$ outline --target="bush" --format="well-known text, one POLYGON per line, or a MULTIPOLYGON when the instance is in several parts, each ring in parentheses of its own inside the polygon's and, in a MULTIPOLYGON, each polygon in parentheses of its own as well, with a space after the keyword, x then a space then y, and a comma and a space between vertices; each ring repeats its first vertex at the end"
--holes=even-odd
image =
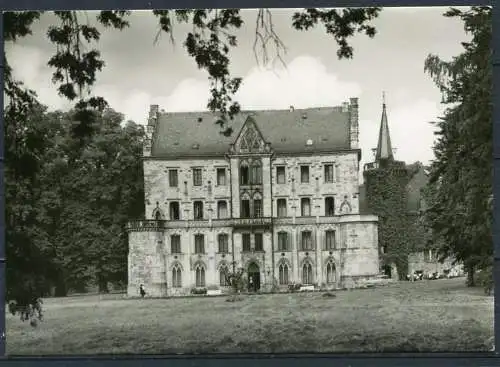
POLYGON ((493 269, 492 265, 487 267, 481 270, 483 271, 477 273, 477 281, 480 286, 483 287, 485 294, 489 296, 491 293, 493 289, 494 284, 493 273, 493 269))
POLYGON ((42 306, 43 302, 40 298, 36 298, 29 303, 22 305, 14 301, 10 301, 8 305, 9 312, 13 315, 20 315, 20 319, 24 322, 29 320, 32 327, 36 327, 38 325, 38 321, 42 321, 43 317, 42 306))
POLYGON ((288 288, 290 292, 294 292, 300 290, 300 289, 302 285, 297 283, 293 283, 295 284, 290 284, 289 283, 288 288))
POLYGON ((207 289, 205 288, 192 288, 191 290, 191 294, 196 295, 206 295, 207 293, 207 289))

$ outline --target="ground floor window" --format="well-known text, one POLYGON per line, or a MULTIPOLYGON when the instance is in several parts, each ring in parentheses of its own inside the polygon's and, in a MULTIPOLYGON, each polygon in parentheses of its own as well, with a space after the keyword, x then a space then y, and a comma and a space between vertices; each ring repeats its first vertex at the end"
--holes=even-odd
POLYGON ((313 283, 313 275, 312 266, 310 263, 306 263, 303 265, 302 272, 302 283, 305 285, 309 285, 313 283))
POLYGON ((285 285, 289 284, 289 272, 288 265, 284 263, 281 263, 279 267, 279 284, 281 285, 285 285))
POLYGON ((220 268, 219 272, 220 282, 220 286, 226 287, 224 286, 229 286, 229 283, 227 277, 228 271, 227 266, 224 266, 220 268))
POLYGON ((196 271, 196 287, 205 287, 205 269, 203 266, 199 265, 196 268, 195 273, 196 271))
POLYGON ((172 270, 172 284, 173 288, 181 288, 182 286, 182 272, 179 266, 177 264, 172 270))
POLYGON ((336 268, 334 263, 332 262, 328 262, 327 267, 327 282, 328 284, 332 284, 336 282, 336 268))

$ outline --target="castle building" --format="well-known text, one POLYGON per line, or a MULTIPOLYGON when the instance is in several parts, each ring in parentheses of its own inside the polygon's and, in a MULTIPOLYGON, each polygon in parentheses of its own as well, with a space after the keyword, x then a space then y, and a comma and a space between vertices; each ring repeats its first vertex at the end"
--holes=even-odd
POLYGON ((355 286, 358 282, 379 275, 378 219, 375 215, 361 213, 359 199, 359 165, 361 154, 358 144, 358 98, 352 98, 338 107, 241 112, 230 124, 233 132, 229 137, 222 134, 215 115, 207 112, 177 113, 160 112, 158 105, 151 105, 143 156, 146 219, 128 222, 129 249, 128 266, 128 295, 136 296, 142 283, 150 296, 167 296, 186 295, 196 288, 229 290, 224 272, 242 268, 253 290, 262 292, 283 289, 294 283, 326 289, 355 286))

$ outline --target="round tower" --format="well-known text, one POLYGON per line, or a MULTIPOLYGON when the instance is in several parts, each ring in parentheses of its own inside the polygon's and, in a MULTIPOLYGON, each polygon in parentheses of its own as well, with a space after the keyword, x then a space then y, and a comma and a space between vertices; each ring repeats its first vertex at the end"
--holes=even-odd
POLYGON ((363 173, 366 190, 366 199, 369 210, 379 217, 379 246, 380 262, 383 272, 393 278, 405 279, 407 273, 408 263, 409 245, 406 234, 408 229, 407 206, 407 186, 409 178, 408 170, 404 162, 395 160, 391 143, 385 100, 384 100, 377 147, 374 162, 365 164, 363 173), (396 269, 397 274, 393 274, 396 269))

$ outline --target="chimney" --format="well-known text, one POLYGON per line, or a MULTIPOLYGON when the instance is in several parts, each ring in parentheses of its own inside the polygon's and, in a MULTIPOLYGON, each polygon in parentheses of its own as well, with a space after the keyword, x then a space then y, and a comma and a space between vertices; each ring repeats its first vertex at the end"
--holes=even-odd
POLYGON ((148 125, 154 125, 158 116, 159 112, 159 105, 150 105, 149 115, 148 120, 148 125))
POLYGON ((291 105, 289 108, 290 110, 290 112, 294 112, 294 106, 291 105))
POLYGON ((349 108, 349 103, 347 102, 343 102, 341 108, 342 112, 348 112, 349 108))
POLYGON ((153 136, 156 129, 156 125, 159 113, 159 105, 150 105, 150 107, 148 119, 148 123, 146 129, 146 136, 143 147, 143 156, 146 157, 151 156, 151 153, 153 141, 153 136))
POLYGON ((350 98, 350 103, 348 107, 349 117, 350 139, 350 145, 351 149, 359 149, 359 122, 358 117, 359 119, 358 112, 359 108, 358 103, 358 98, 350 98))

